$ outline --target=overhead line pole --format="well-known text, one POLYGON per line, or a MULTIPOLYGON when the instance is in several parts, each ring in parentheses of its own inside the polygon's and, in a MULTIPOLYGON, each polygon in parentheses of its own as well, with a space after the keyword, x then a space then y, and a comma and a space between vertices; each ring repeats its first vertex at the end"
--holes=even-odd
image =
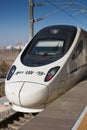
MULTIPOLYGON (((29 40, 31 40, 33 38, 34 34, 34 23, 37 22, 38 22, 42 20, 50 15, 51 15, 61 10, 62 10, 68 6, 68 5, 79 4, 79 5, 85 7, 79 3, 81 2, 71 2, 73 1, 68 2, 65 6, 50 13, 37 19, 34 19, 34 6, 45 6, 47 5, 42 3, 34 4, 34 0, 29 0, 29 19, 30 17, 29 22, 29 40)), ((74 15, 78 14, 79 13, 87 13, 87 11, 83 8, 79 10, 81 11, 79 12, 78 12, 75 14, 74 15)), ((64 4, 64 2, 62 3, 55 3, 49 2, 48 6, 49 4, 50 6, 50 4, 55 6, 56 8, 58 7, 54 4, 64 4)))
POLYGON ((29 22, 30 20, 29 25, 29 40, 31 40, 33 38, 34 34, 34 5, 33 0, 29 0, 29 10, 30 14, 29 15, 30 19, 29 22))

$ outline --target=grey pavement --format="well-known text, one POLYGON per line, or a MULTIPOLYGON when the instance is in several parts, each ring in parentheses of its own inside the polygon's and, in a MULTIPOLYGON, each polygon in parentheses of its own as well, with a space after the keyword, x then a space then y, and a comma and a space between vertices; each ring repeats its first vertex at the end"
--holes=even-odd
POLYGON ((47 108, 42 112, 37 115, 33 120, 29 122, 19 130, 30 130, 28 129, 33 130, 71 130, 75 123, 86 106, 87 104, 87 79, 83 81, 77 85, 67 92, 57 100, 55 101, 53 106, 50 106, 47 108))

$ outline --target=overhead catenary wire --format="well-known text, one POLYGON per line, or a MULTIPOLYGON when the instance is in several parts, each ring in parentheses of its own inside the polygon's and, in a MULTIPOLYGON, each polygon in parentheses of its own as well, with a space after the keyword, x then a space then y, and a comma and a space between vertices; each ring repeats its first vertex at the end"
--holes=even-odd
POLYGON ((54 11, 49 13, 46 15, 36 19, 34 19, 34 22, 38 22, 49 16, 58 12, 62 10, 63 10, 68 7, 68 6, 74 4, 71 2, 61 2, 53 3, 49 2, 49 4, 37 3, 39 4, 33 4, 36 6, 40 6, 51 5, 51 6, 56 4, 60 5, 64 5, 64 6, 60 8, 56 7, 56 11, 55 9, 54 11))
MULTIPOLYGON (((79 3, 80 6, 82 6, 82 8, 77 9, 75 4, 74 6, 76 7, 73 9, 72 8, 69 10, 78 11, 71 15, 83 14, 87 13, 87 11, 85 7, 82 3, 79 3)), ((73 2, 73 1, 72 0, 72 2, 73 2)))
MULTIPOLYGON (((73 16, 76 20, 78 18, 74 16, 76 15, 78 15, 81 14, 86 20, 87 18, 85 15, 82 14, 87 14, 87 10, 83 3, 79 2, 81 4, 78 4, 82 6, 82 8, 80 9, 78 9, 78 11, 72 14, 72 18, 73 16)), ((86 24, 80 20, 78 19, 80 22, 81 23, 83 23, 81 24, 87 26, 87 24, 86 24)), ((76 5, 74 5, 76 11, 77 8, 76 5)), ((73 0, 70 1, 73 2, 73 0)))
MULTIPOLYGON (((82 21, 78 19, 78 18, 71 14, 70 14, 64 10, 62 9, 61 11, 67 15, 71 17, 78 22, 83 25, 87 26, 87 24, 86 24, 82 21)), ((74 6, 78 4, 82 7, 86 7, 84 5, 79 2, 68 1, 70 2, 67 3, 71 2, 70 3, 69 5, 74 5, 74 6)), ((49 3, 53 6, 58 9, 57 5, 56 5, 52 2, 49 0, 44 0, 49 3)), ((69 7, 70 6, 68 6, 68 7, 69 7)))
MULTIPOLYGON (((52 6, 52 4, 52 3, 47 3, 49 4, 44 3, 46 4, 42 3, 36 3, 33 5, 38 6, 52 6)), ((57 2, 53 3, 55 5, 64 5, 68 3, 66 2, 57 2)), ((73 3, 71 2, 67 2, 71 4, 73 3)))
POLYGON ((85 4, 83 4, 79 2, 74 1, 76 2, 74 2, 71 0, 67 2, 52 2, 49 0, 44 0, 46 1, 44 5, 44 3, 35 3, 37 4, 33 3, 34 8, 36 6, 52 6, 56 8, 57 9, 49 13, 44 16, 40 17, 36 19, 34 19, 31 21, 33 26, 34 26, 34 22, 38 22, 46 18, 51 15, 55 14, 61 11, 62 12, 66 14, 68 16, 72 18, 76 21, 80 23, 81 24, 83 25, 81 26, 87 26, 86 22, 85 24, 84 22, 85 21, 83 21, 77 17, 74 17, 80 13, 83 14, 85 13, 86 15, 86 9, 84 5, 85 4), (67 12, 67 10, 76 11, 75 13, 71 14, 70 15, 70 11, 67 12), (76 7, 78 4, 79 8, 76 7))
MULTIPOLYGON (((84 10, 85 7, 82 3, 78 2, 74 2, 71 0, 67 2, 52 2, 48 0, 44 0, 49 3, 47 4, 42 3, 42 5, 43 6, 48 6, 48 5, 56 7, 57 10, 52 11, 54 12, 49 13, 46 15, 39 18, 33 21, 36 22, 40 21, 47 17, 60 11, 61 11, 67 15, 71 17, 80 23, 86 25, 85 23, 78 19, 79 18, 74 17, 74 15, 81 13, 86 13, 86 10, 84 10), (68 10, 79 11, 77 12, 75 13, 77 14, 71 14, 71 15, 64 10, 66 8, 70 9, 68 10), (71 5, 75 6, 76 5, 82 6, 79 8, 79 9, 75 7, 76 8, 70 8, 71 5), (66 5, 60 8, 57 7, 57 5, 66 5), (80 8, 81 8, 81 9, 80 10, 80 8)), ((36 6, 40 6, 41 4, 41 3, 37 3, 39 4, 36 4, 36 6)))
POLYGON ((78 14, 79 14, 83 13, 81 14, 87 13, 87 11, 83 9, 80 10, 76 12, 77 13, 71 14, 74 16, 78 14))
POLYGON ((54 12, 49 13, 46 15, 39 18, 33 21, 37 22, 42 20, 47 17, 60 11, 63 10, 63 9, 68 7, 68 5, 67 5, 63 6, 63 7, 53 11, 54 12))

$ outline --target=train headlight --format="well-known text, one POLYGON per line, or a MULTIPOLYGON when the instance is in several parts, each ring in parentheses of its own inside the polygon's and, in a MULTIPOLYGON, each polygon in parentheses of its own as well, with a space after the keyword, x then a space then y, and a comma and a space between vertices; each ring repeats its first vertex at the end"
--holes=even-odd
POLYGON ((7 80, 10 80, 12 76, 16 70, 16 67, 17 66, 13 65, 9 72, 7 76, 7 80))
POLYGON ((57 72, 60 68, 60 66, 56 66, 58 67, 51 68, 48 72, 45 78, 45 82, 46 82, 52 79, 57 72))

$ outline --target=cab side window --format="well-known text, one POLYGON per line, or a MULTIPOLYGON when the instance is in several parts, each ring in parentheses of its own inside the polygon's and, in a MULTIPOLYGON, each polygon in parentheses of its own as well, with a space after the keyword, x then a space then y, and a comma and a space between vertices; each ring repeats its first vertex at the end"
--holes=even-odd
POLYGON ((81 39, 77 47, 75 52, 72 57, 73 60, 77 57, 79 56, 83 49, 83 41, 81 39))

